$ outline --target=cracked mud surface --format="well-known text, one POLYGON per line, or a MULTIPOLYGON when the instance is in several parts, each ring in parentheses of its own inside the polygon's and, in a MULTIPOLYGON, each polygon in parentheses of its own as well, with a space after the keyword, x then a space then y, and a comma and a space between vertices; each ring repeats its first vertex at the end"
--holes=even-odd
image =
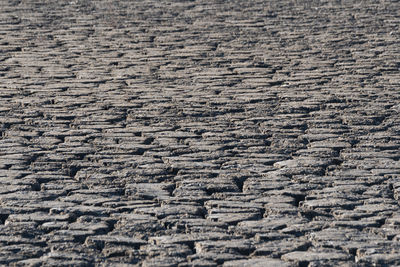
POLYGON ((400 208, 398 200, 400 192, 400 61, 399 2, 395 1, 248 1, 30 1, 12 1, 0 0, 0 265, 33 266, 83 266, 127 264, 145 266, 365 266, 400 265, 400 208))

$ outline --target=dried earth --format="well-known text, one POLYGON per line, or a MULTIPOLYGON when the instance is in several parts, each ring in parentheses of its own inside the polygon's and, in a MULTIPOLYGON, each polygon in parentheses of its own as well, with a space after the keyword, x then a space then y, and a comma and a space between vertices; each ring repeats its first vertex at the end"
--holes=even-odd
POLYGON ((80 0, 76 1, 0 0, 0 265, 23 266, 112 266, 120 264, 144 266, 383 266, 400 265, 400 74, 400 3, 396 1, 308 1, 304 0, 264 1, 160 1, 156 0, 134 1, 80 0))

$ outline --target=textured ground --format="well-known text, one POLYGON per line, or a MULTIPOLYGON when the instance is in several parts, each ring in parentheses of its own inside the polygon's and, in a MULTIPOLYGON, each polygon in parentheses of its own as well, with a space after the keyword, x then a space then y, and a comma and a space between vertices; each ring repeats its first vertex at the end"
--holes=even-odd
POLYGON ((396 1, 210 1, 106 1, 14 1, 0 0, 0 265, 69 266, 115 265, 119 263, 147 266, 369 266, 400 265, 400 74, 400 3, 396 1))

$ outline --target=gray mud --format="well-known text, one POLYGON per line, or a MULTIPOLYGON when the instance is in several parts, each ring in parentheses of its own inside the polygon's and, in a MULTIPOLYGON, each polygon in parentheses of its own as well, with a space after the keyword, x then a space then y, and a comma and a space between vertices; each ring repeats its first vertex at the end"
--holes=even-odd
POLYGON ((0 0, 0 265, 31 266, 114 266, 118 264, 145 266, 368 266, 400 265, 400 117, 400 18, 398 1, 204 1, 105 1, 14 1, 0 0))

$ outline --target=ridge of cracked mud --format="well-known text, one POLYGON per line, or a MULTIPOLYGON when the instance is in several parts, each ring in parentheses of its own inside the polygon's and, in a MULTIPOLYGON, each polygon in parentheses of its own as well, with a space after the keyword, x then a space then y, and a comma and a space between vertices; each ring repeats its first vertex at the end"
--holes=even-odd
POLYGON ((205 1, 201 0, 185 1, 24 1, 2 0, 0 9, 0 265, 27 266, 90 266, 123 264, 137 266, 377 266, 400 265, 400 209, 398 200, 400 187, 400 100, 399 1, 372 1, 205 1))

